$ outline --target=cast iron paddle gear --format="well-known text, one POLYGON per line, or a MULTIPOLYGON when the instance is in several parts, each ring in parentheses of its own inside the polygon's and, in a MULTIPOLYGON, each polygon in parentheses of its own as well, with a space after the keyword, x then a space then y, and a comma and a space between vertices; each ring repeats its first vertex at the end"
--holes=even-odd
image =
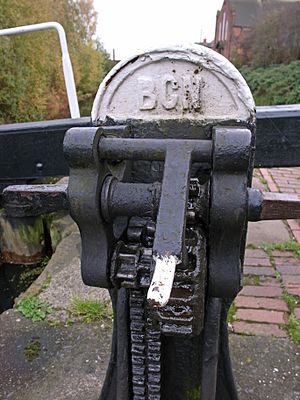
MULTIPOLYGON (((61 209, 68 209, 80 229, 82 244, 81 266, 83 279, 89 285, 109 288, 112 300, 114 319, 111 357, 100 400, 187 400, 191 398, 205 400, 237 400, 229 354, 226 315, 231 302, 242 287, 242 274, 247 220, 272 219, 290 215, 285 209, 285 197, 267 195, 251 188, 255 141, 255 108, 250 91, 240 74, 226 59, 204 47, 177 47, 146 52, 117 65, 100 86, 92 111, 93 125, 68 129, 64 139, 64 153, 70 169, 69 185, 8 187, 4 191, 1 201, 8 215, 21 218, 61 209)), ((288 198, 288 204, 293 206, 293 216, 299 216, 299 198, 288 198)))

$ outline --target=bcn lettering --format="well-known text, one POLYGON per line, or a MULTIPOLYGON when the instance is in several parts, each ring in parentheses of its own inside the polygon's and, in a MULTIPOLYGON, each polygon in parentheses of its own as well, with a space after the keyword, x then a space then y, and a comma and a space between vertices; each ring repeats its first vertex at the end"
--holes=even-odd
POLYGON ((201 90, 204 84, 202 78, 198 77, 199 76, 184 75, 178 78, 171 74, 166 74, 161 77, 156 79, 150 76, 142 76, 138 78, 138 85, 139 107, 140 111, 153 110, 161 105, 164 109, 169 110, 175 109, 176 107, 180 107, 184 110, 196 111, 200 111, 201 107, 201 90))

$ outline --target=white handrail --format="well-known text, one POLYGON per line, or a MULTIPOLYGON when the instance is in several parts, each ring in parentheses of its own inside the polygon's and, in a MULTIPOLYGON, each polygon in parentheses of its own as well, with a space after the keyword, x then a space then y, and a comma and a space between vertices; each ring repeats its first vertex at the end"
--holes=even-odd
POLYGON ((32 32, 50 29, 54 29, 58 32, 62 54, 62 60, 63 70, 67 94, 68 99, 71 118, 79 118, 80 114, 76 90, 74 77, 73 70, 68 50, 67 42, 65 33, 64 29, 60 23, 54 22, 47 22, 31 25, 21 26, 12 28, 2 29, 0 31, 0 36, 7 36, 32 32))

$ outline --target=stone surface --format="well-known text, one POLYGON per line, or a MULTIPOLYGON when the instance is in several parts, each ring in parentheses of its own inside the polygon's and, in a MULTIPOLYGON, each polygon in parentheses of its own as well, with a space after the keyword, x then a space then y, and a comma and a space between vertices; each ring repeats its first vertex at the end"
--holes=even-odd
POLYGON ((274 260, 276 264, 276 266, 285 266, 289 265, 294 266, 300 266, 300 264, 299 259, 297 259, 294 255, 294 258, 288 257, 278 257, 280 258, 274 257, 274 260))
POLYGON ((260 171, 262 175, 265 180, 268 187, 271 192, 279 192, 278 187, 272 178, 271 174, 270 173, 270 169, 261 168, 260 171))
MULTIPOLYGON (((300 231, 296 230, 298 231, 294 230, 296 231, 293 231, 293 235, 295 239, 299 244, 300 242, 300 231)), ((300 191, 299 192, 300 194, 300 191)))
POLYGON ((277 266, 276 264, 276 270, 279 272, 283 275, 300 275, 300 266, 277 266))
POLYGON ((72 233, 59 244, 56 252, 50 261, 45 272, 49 274, 50 273, 52 278, 49 285, 39 296, 42 300, 46 301, 52 306, 54 310, 61 310, 61 308, 68 310, 72 307, 72 300, 77 297, 84 299, 107 301, 109 301, 108 291, 100 288, 93 288, 85 285, 82 281, 80 267, 80 238, 79 233, 72 233))
POLYGON ((275 272, 273 268, 257 266, 258 267, 252 266, 245 266, 243 271, 244 273, 244 275, 253 275, 264 276, 268 276, 275 277, 275 272))
POLYGON ((259 297, 272 297, 270 298, 277 297, 281 297, 282 293, 282 289, 280 287, 258 286, 245 286, 240 293, 240 295, 250 296, 259 297))
POLYGON ((257 258, 253 257, 245 259, 245 266, 258 266, 267 267, 271 267, 271 263, 268 257, 267 256, 264 258, 259 257, 257 258))
POLYGON ((264 276, 260 276, 260 284, 263 286, 269 286, 280 287, 280 282, 274 277, 264 276))
POLYGON ((250 335, 268 336, 281 337, 288 337, 287 332, 282 329, 277 325, 276 324, 252 323, 247 322, 243 321, 237 321, 233 323, 233 332, 243 334, 250 335))
MULTIPOLYGON (((0 400, 98 400, 110 353, 110 338, 111 334, 109 326, 76 324, 66 327, 52 327, 45 323, 33 323, 11 310, 0 316, 1 329, 0 334, 0 400), (25 348, 33 341, 40 342, 40 349, 33 360, 29 361, 25 348)), ((293 344, 289 340, 272 338, 241 336, 232 334, 230 338, 231 356, 239 394, 241 400, 300 400, 299 369, 299 347, 293 344)))
POLYGON ((268 310, 252 309, 248 308, 250 309, 238 309, 236 313, 236 318, 240 320, 258 322, 274 324, 285 324, 286 320, 285 321, 284 313, 280 311, 268 310))
POLYGON ((297 287, 287 287, 287 292, 292 295, 296 296, 300 296, 300 286, 295 286, 297 287))
MULTIPOLYGON (((281 168, 261 169, 260 171, 266 181, 270 191, 278 192, 295 193, 300 193, 300 187, 299 189, 300 181, 300 168, 298 167, 296 168, 281 168)), ((291 233, 292 237, 300 244, 300 229, 299 224, 297 220, 287 220, 287 224, 291 233)))
POLYGON ((268 257, 265 251, 264 251, 260 249, 253 249, 247 248, 245 252, 245 261, 249 259, 250 258, 263 259, 267 259, 268 257))
POLYGON ((52 321, 56 321, 67 322, 70 318, 70 313, 74 298, 79 298, 83 300, 96 300, 104 302, 109 302, 110 300, 108 291, 106 289, 89 287, 84 284, 81 277, 80 262, 80 235, 75 224, 69 219, 65 226, 61 230, 62 241, 57 246, 56 250, 45 269, 35 282, 33 283, 25 293, 20 296, 18 300, 29 296, 36 295, 43 301, 48 302, 52 308, 51 314, 48 318, 52 321))
POLYGON ((300 308, 295 308, 294 311, 294 313, 297 319, 300 321, 300 308))
POLYGON ((299 357, 300 353, 299 346, 295 345, 284 339, 239 336, 235 335, 231 335, 230 340, 232 355, 232 359, 240 400, 300 400, 300 374, 299 357))
POLYGON ((294 258, 294 252, 292 251, 285 251, 277 250, 273 250, 272 253, 273 257, 279 258, 277 257, 290 258, 294 258))
POLYGON ((44 322, 34 323, 11 310, 0 315, 0 400, 98 400, 106 369, 110 352, 111 331, 109 326, 77 324, 67 326, 54 327, 44 322))
POLYGON ((300 274, 298 275, 289 275, 283 274, 282 277, 283 282, 285 286, 300 286, 300 274))
POLYGON ((288 308, 286 303, 283 300, 279 299, 268 298, 256 297, 242 296, 238 296, 235 301, 235 303, 236 307, 240 308, 261 309, 267 309, 272 310, 283 311, 288 312, 288 308))
POLYGON ((283 221, 261 221, 257 222, 250 222, 248 225, 247 244, 251 244, 258 245, 264 243, 271 243, 282 242, 287 241, 292 239, 292 238, 287 229, 283 221))
POLYGON ((267 191, 267 188, 265 183, 263 183, 259 170, 254 169, 254 174, 252 182, 252 187, 258 189, 262 191, 267 191))

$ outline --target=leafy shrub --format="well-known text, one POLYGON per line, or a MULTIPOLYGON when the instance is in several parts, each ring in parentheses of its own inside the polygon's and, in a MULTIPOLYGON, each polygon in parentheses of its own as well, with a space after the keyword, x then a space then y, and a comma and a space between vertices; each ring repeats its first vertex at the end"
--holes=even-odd
POLYGON ((46 302, 41 300, 37 297, 35 296, 31 296, 33 297, 29 297, 22 300, 17 304, 16 308, 21 314, 35 322, 44 320, 48 314, 50 314, 52 310, 51 309, 50 305, 46 302))
POLYGON ((265 68, 244 67, 240 69, 240 71, 249 85, 257 105, 269 105, 292 104, 300 103, 300 61, 294 61, 287 65, 283 64, 275 65, 265 68))

